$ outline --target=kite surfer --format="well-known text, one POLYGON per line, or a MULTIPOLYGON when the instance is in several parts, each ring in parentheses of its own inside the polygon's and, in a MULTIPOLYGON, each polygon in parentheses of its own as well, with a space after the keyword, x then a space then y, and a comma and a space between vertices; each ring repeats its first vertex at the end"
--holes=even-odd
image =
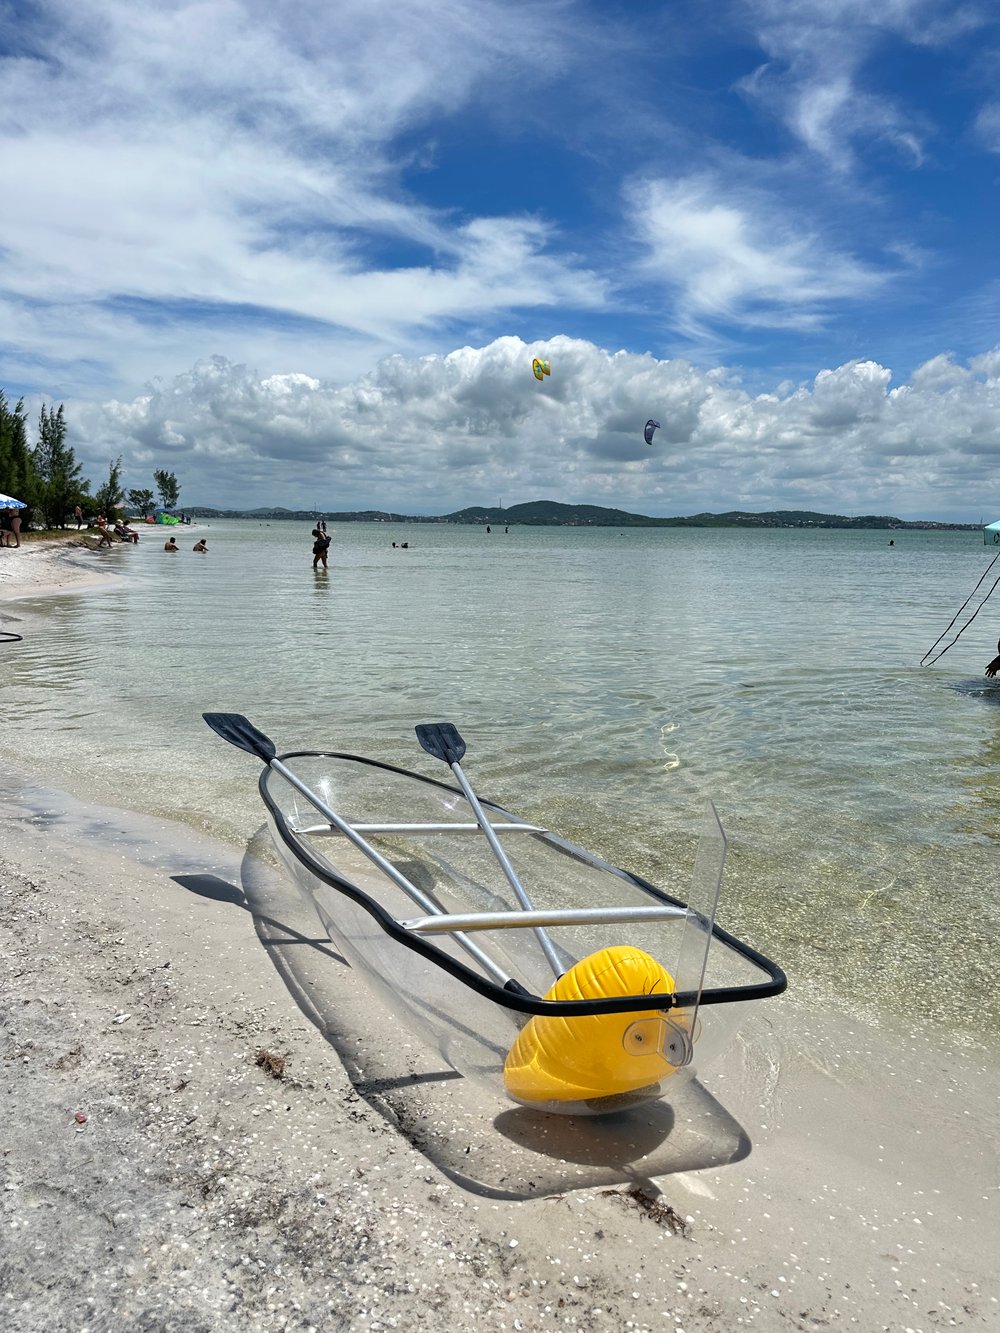
POLYGON ((998 655, 987 664, 985 668, 985 675, 990 678, 995 678, 1000 670, 1000 640, 998 640, 997 649, 998 647, 998 655))

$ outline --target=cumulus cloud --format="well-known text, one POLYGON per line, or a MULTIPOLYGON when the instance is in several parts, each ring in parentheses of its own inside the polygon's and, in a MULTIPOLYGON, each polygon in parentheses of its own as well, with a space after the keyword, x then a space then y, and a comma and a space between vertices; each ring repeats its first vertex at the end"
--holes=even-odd
POLYGON ((810 382, 752 395, 724 370, 703 371, 682 360, 660 360, 561 336, 536 345, 508 336, 484 346, 417 358, 390 357, 346 386, 298 373, 262 376, 217 356, 133 399, 70 410, 74 445, 95 476, 105 471, 107 455, 123 454, 128 485, 146 485, 155 467, 177 472, 187 502, 238 508, 277 503, 291 508, 376 509, 439 514, 474 504, 550 499, 601 504, 655 515, 736 509, 804 508, 830 512, 874 512, 975 521, 984 509, 1000 511, 1000 347, 962 368, 943 356, 924 364, 909 383, 893 387, 890 370, 869 360, 820 371, 810 382), (549 358, 553 374, 540 385, 530 373, 535 354, 549 358), (652 450, 642 440, 642 425, 650 414, 663 423, 652 450))
POLYGON ((970 371, 956 362, 950 353, 943 353, 928 360, 915 369, 911 378, 912 387, 923 390, 943 389, 955 385, 963 385, 971 378, 970 371))

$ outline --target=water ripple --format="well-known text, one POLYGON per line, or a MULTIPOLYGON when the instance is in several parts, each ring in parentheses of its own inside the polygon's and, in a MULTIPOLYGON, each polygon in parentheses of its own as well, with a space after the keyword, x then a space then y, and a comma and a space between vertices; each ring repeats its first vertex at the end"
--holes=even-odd
POLYGON ((78 794, 171 816, 228 836, 258 816, 252 767, 214 739, 200 720, 205 709, 245 711, 284 748, 335 748, 425 768, 412 734, 416 721, 451 718, 469 740, 468 769, 485 792, 642 872, 675 880, 689 873, 704 800, 714 799, 732 842, 722 917, 789 966, 793 984, 836 1006, 845 994, 866 1011, 902 1019, 929 972, 946 980, 935 1016, 973 1040, 982 1029, 1000 1033, 1000 1013, 983 962, 1000 925, 995 859, 1000 803, 1000 689, 981 680, 993 638, 969 635, 937 668, 921 671, 916 664, 983 569, 982 551, 967 534, 908 534, 888 556, 880 533, 515 529, 507 536, 452 526, 345 525, 335 529, 330 571, 313 574, 307 525, 213 523, 207 558, 165 555, 151 534, 129 553, 130 579, 100 594, 20 603, 25 642, 4 648, 4 746, 54 783, 78 794))

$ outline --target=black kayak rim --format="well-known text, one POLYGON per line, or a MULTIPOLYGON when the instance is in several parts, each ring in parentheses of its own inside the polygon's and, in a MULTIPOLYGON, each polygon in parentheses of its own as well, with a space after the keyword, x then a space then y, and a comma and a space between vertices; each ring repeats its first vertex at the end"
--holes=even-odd
MULTIPOLYGON (((523 1014, 568 1017, 641 1011, 660 1011, 762 999, 780 995, 787 987, 786 975, 778 965, 713 922, 711 936, 768 974, 768 980, 744 985, 718 987, 656 995, 645 994, 576 1001, 547 1000, 510 981, 505 986, 492 982, 427 939, 404 928, 385 908, 351 881, 319 861, 295 833, 267 789, 269 766, 261 772, 259 783, 260 794, 284 845, 312 876, 367 911, 389 937, 435 964, 477 993, 503 1007, 523 1014)), ((640 877, 617 867, 548 831, 533 835, 592 867, 609 871, 663 904, 687 909, 687 905, 640 877)), ((326 759, 347 761, 404 777, 455 795, 464 795, 457 786, 385 762, 343 752, 296 751, 276 756, 277 762, 290 766, 295 759, 326 759)), ((482 800, 482 805, 510 820, 518 817, 494 802, 482 800)))

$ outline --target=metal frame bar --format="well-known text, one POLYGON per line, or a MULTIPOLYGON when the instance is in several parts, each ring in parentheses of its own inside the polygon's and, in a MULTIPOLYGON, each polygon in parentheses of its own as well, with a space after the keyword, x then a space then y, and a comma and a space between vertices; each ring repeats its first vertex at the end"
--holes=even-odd
POLYGON ((605 924, 623 922, 646 922, 687 917, 687 909, 669 906, 651 907, 562 909, 452 914, 437 914, 427 917, 398 921, 404 929, 420 934, 440 934, 455 931, 468 931, 566 925, 605 924))
MULTIPOLYGON (((386 833, 392 834, 413 833, 482 833, 481 826, 476 823, 442 822, 438 823, 358 823, 351 825, 355 832, 363 834, 386 833)), ((493 832, 518 832, 540 834, 549 832, 545 827, 526 823, 501 823, 492 825, 493 832)), ((293 826, 294 832, 301 835, 318 836, 334 836, 343 834, 342 829, 326 824, 301 827, 293 826)))
MULTIPOLYGON (((469 803, 482 831, 502 870, 523 909, 528 913, 534 910, 533 904, 522 884, 506 852, 501 845, 479 800, 467 779, 458 760, 453 758, 450 762, 450 767, 469 803)), ((565 969, 562 961, 552 941, 541 926, 535 926, 535 934, 556 979, 560 977, 565 969)))
MULTIPOLYGON (((269 760, 269 768, 277 772, 309 801, 330 824, 344 834, 354 846, 370 860, 418 906, 426 912, 435 912, 435 903, 373 847, 348 823, 311 790, 303 780, 276 756, 269 760)), ((454 938, 479 964, 487 974, 502 986, 506 986, 512 980, 502 968, 472 940, 467 939, 459 932, 455 932, 454 938)))

